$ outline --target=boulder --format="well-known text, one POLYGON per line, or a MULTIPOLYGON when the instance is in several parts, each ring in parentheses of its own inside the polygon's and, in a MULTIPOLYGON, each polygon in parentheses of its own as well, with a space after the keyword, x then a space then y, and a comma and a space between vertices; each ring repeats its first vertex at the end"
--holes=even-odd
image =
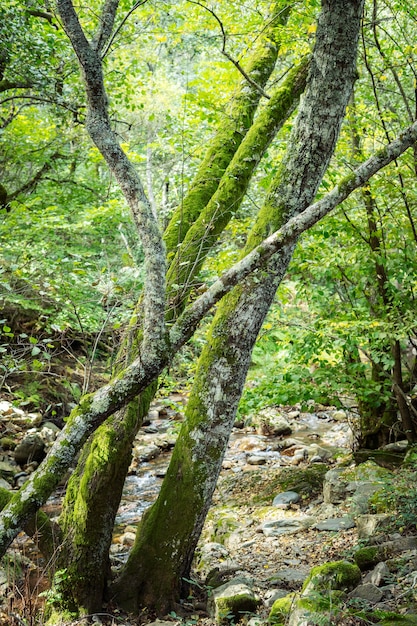
POLYGON ((238 577, 231 580, 223 585, 214 589, 208 604, 208 609, 211 616, 215 618, 217 624, 230 624, 231 620, 238 622, 249 613, 254 613, 257 609, 260 603, 260 599, 254 592, 246 579, 238 577))

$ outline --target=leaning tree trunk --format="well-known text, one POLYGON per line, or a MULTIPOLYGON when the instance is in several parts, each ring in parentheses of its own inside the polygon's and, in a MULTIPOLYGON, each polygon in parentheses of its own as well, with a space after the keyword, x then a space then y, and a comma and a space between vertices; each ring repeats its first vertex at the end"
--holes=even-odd
MULTIPOLYGON (((91 613, 100 609, 109 569, 109 551, 114 523, 126 475, 130 464, 133 440, 158 386, 156 381, 124 410, 108 419, 99 429, 84 448, 77 467, 69 483, 60 520, 65 540, 59 556, 59 566, 66 569, 65 581, 60 581, 61 588, 65 587, 65 606, 61 607, 74 613, 83 612, 91 613)), ((290 9, 280 11, 277 2, 273 7, 270 25, 265 30, 248 64, 248 75, 260 88, 245 82, 235 96, 229 111, 229 117, 212 142, 193 184, 181 207, 181 216, 176 211, 164 236, 169 252, 176 250, 190 223, 197 218, 210 196, 214 192, 227 165, 241 142, 251 123, 264 86, 274 67, 279 49, 279 28, 286 20, 290 9)), ((234 167, 232 184, 217 195, 217 204, 225 207, 224 214, 231 216, 230 197, 235 201, 239 190, 245 189, 255 168, 274 135, 295 108, 305 83, 306 60, 300 66, 291 72, 282 88, 278 89, 266 106, 255 126, 245 138, 241 147, 243 154, 252 156, 242 167, 234 167), (252 154, 260 155, 253 159, 252 154)), ((124 342, 116 360, 115 374, 118 374, 123 365, 136 357, 141 338, 141 310, 139 305, 133 317, 124 342)), ((175 313, 170 306, 168 316, 171 321, 184 307, 177 305, 175 313)), ((176 280, 172 273, 167 286, 176 280)), ((191 252, 186 255, 193 264, 191 252)), ((223 229, 228 220, 222 219, 223 229)), ((221 232, 217 227, 216 236, 221 232)))
MULTIPOLYGON (((120 500, 124 482, 130 463, 133 440, 156 390, 156 381, 137 398, 125 411, 109 418, 97 431, 92 439, 84 448, 78 465, 69 482, 60 521, 64 535, 69 537, 59 555, 59 562, 66 570, 67 603, 74 613, 77 606, 87 607, 88 612, 98 609, 101 604, 108 571, 108 555, 114 522, 120 500)), ((212 245, 238 206, 249 183, 251 175, 274 135, 294 109, 305 84, 307 63, 305 59, 287 78, 283 86, 276 91, 245 138, 226 172, 227 184, 221 185, 214 196, 215 202, 211 202, 193 228, 194 239, 197 233, 203 238, 207 230, 205 223, 209 205, 213 207, 213 222, 215 233, 211 231, 208 237, 212 245)), ((207 242, 204 248, 204 255, 200 246, 189 247, 186 236, 187 247, 185 253, 195 274, 208 251, 207 242)), ((167 294, 171 292, 170 286, 177 279, 175 270, 168 277, 167 294)), ((175 308, 176 313, 182 311, 185 298, 185 293, 182 301, 175 308)), ((170 305, 168 315, 172 322, 173 309, 170 305)), ((191 279, 189 270, 187 282, 191 279)))
MULTIPOLYGON (((143 606, 153 607, 162 614, 178 599, 184 578, 188 577, 194 552, 212 497, 245 379, 254 342, 291 257, 293 246, 287 246, 269 262, 265 269, 258 272, 222 301, 212 326, 206 347, 203 351, 186 413, 186 420, 180 433, 167 474, 157 501, 146 513, 138 530, 136 542, 127 563, 114 587, 115 595, 123 605, 136 610, 143 606)), ((248 242, 245 252, 257 244, 270 232, 281 226, 291 216, 305 209, 314 197, 333 152, 356 75, 356 53, 363 1, 323 0, 317 31, 316 42, 305 94, 289 143, 289 147, 248 242)))

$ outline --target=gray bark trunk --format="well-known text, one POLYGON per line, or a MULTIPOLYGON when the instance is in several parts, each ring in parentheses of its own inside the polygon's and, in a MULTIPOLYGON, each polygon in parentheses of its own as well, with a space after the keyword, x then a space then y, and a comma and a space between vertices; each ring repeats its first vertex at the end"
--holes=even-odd
MULTIPOLYGON (((195 548, 210 504, 246 375, 254 342, 291 257, 293 245, 289 245, 269 261, 264 270, 257 272, 241 286, 223 300, 212 326, 206 347, 203 351, 186 414, 186 419, 158 500, 142 521, 133 550, 115 588, 118 598, 129 608, 137 608, 142 605, 153 606, 159 612, 165 612, 178 597, 182 579, 188 576, 195 548)), ((250 237, 245 252, 249 251, 271 232, 280 227, 291 217, 304 210, 313 199, 333 153, 356 75, 356 51, 364 0, 347 3, 343 0, 324 0, 319 20, 314 51, 305 93, 289 143, 289 147, 250 237)))

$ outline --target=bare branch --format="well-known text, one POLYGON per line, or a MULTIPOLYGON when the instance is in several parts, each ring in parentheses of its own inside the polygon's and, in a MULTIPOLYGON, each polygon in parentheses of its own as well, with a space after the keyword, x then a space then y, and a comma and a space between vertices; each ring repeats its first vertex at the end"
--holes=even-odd
POLYGON ((205 314, 240 281, 258 268, 262 267, 271 256, 290 242, 294 242, 299 236, 347 198, 353 192, 381 169, 397 158, 417 141, 417 122, 408 128, 396 139, 369 159, 343 180, 320 201, 312 205, 299 215, 289 220, 285 226, 271 236, 221 276, 208 290, 190 306, 170 330, 171 352, 156 356, 145 351, 119 376, 93 394, 83 397, 79 406, 73 410, 66 424, 45 460, 0 514, 0 557, 4 554, 13 539, 26 522, 46 500, 58 484, 61 477, 71 464, 81 446, 95 429, 108 417, 124 406, 154 381, 169 363, 173 356, 188 340, 205 314))
POLYGON ((192 303, 173 326, 170 331, 171 347, 174 352, 182 346, 194 332, 199 322, 210 309, 227 293, 237 284, 243 280, 251 273, 264 265, 269 258, 289 244, 294 243, 302 233, 310 228, 347 198, 352 192, 360 187, 381 169, 396 159, 417 141, 417 121, 400 134, 396 139, 376 153, 345 178, 318 202, 310 206, 301 213, 292 218, 279 230, 266 239, 250 253, 224 273, 208 290, 192 303))
POLYGON ((191 3, 199 6, 203 8, 212 15, 219 25, 222 35, 222 46, 221 53, 229 60, 251 85, 261 93, 261 95, 267 99, 270 99, 270 97, 261 86, 256 83, 246 72, 242 67, 239 62, 235 59, 227 52, 226 47, 227 36, 222 22, 215 12, 211 9, 202 3, 197 0, 187 0, 191 3))
POLYGON ((71 0, 57 0, 58 10, 66 32, 82 67, 88 105, 85 125, 93 141, 98 148, 119 185, 130 208, 143 246, 146 272, 144 306, 144 326, 143 341, 147 348, 156 358, 159 350, 165 350, 165 251, 160 230, 145 192, 139 175, 121 147, 111 127, 108 111, 108 102, 104 84, 101 58, 98 53, 89 43, 81 26, 71 0))
POLYGON ((130 16, 136 9, 145 4, 148 0, 138 0, 131 9, 130 9, 114 32, 105 48, 102 52, 101 58, 103 59, 106 55, 118 34, 123 27, 130 16))

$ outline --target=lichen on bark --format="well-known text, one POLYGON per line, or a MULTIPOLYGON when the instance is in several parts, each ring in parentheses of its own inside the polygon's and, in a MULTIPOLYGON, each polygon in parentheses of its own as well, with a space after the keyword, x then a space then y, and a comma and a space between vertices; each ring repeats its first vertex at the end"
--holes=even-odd
MULTIPOLYGON (((222 301, 213 322, 207 344, 203 350, 186 413, 186 423, 181 431, 174 456, 157 502, 143 521, 132 553, 116 587, 120 599, 136 606, 151 602, 157 609, 166 608, 178 595, 181 579, 188 577, 194 551, 211 499, 242 389, 255 339, 291 257, 293 246, 286 246, 279 255, 271 259, 264 270, 256 272, 222 301), (191 516, 193 527, 166 523, 169 510, 169 521, 191 516), (152 543, 152 566, 147 557, 146 539, 152 541, 156 536, 159 543, 152 543), (161 583, 159 568, 155 566, 160 557, 166 571, 161 583), (171 471, 181 461, 181 471, 171 471), (177 499, 178 489, 181 493, 181 501, 177 499), (144 554, 147 567, 143 568, 144 554)), ((363 5, 362 0, 347 3, 342 0, 323 2, 306 90, 289 142, 289 146, 246 247, 245 253, 283 224, 288 218, 305 209, 312 201, 332 155, 356 74, 356 50, 363 5)))

